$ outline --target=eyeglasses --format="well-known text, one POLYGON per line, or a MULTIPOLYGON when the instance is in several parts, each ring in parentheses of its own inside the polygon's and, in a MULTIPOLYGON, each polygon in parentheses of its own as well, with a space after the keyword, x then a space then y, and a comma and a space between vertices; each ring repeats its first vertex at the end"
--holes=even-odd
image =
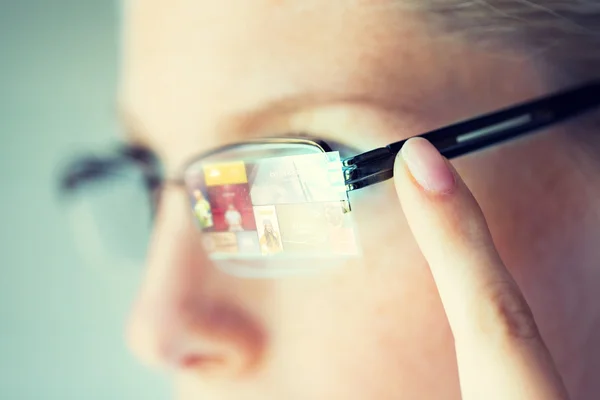
MULTIPOLYGON (((155 198, 163 185, 168 184, 184 188, 190 199, 192 214, 202 234, 202 245, 214 260, 270 260, 283 257, 287 260, 302 258, 334 258, 355 257, 361 252, 353 221, 348 193, 390 179, 393 175, 394 160, 406 139, 353 156, 346 146, 303 135, 258 139, 222 147, 195 157, 183 166, 176 178, 163 178, 158 160, 146 149, 126 146, 110 157, 85 157, 70 165, 61 180, 61 190, 67 194, 81 193, 92 182, 121 179, 130 176, 125 170, 135 170, 137 184, 151 194, 153 209, 156 204, 155 198)), ((453 158, 524 135, 563 121, 600 106, 600 81, 589 84, 451 125, 420 135, 428 140, 447 158, 453 158)), ((116 192, 114 183, 108 192, 116 192)))

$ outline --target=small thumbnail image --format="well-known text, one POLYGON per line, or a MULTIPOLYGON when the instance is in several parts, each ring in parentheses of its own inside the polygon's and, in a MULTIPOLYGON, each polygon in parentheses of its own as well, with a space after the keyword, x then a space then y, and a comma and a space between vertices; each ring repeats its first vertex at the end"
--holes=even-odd
POLYGON ((210 204, 205 195, 200 189, 194 189, 192 195, 192 199, 193 211, 200 228, 205 229, 210 228, 214 225, 212 212, 210 204))
POLYGON ((231 184, 220 186, 209 186, 207 190, 213 218, 213 226, 211 230, 221 232, 227 231, 230 232, 251 231, 256 230, 252 206, 249 193, 249 185, 245 184, 231 184))
POLYGON ((351 215, 347 213, 346 208, 347 202, 341 200, 340 202, 323 203, 325 220, 327 224, 327 229, 329 236, 329 249, 331 253, 340 254, 358 254, 358 249, 357 240, 354 226, 352 222, 351 215))
POLYGON ((266 254, 266 255, 279 253, 283 251, 283 247, 281 239, 281 230, 280 232, 278 217, 274 206, 254 206, 254 214, 256 222, 256 227, 258 234, 258 241, 262 254, 266 254))
POLYGON ((236 233, 237 240, 238 250, 239 255, 259 255, 262 253, 260 248, 258 232, 256 231, 248 231, 246 232, 240 232, 236 233))
MULTIPOLYGON (((328 223, 322 203, 304 203, 302 204, 296 204, 278 205, 277 210, 282 236, 282 240, 287 253, 328 253, 330 248, 328 223)), ((332 218, 337 217, 332 214, 332 218)))
POLYGON ((248 179, 251 187, 251 198, 254 205, 279 204, 289 204, 332 201, 343 199, 346 194, 346 190, 338 152, 278 157, 264 159, 247 166, 248 179))
POLYGON ((351 215, 345 212, 346 201, 335 201, 324 203, 311 203, 280 205, 276 206, 282 235, 282 240, 286 253, 295 253, 319 255, 342 255, 358 254, 358 249, 351 215))
POLYGON ((324 215, 327 226, 333 228, 340 228, 344 226, 345 220, 344 203, 341 201, 339 202, 323 203, 324 215))
POLYGON ((236 235, 234 233, 226 232, 209 232, 202 235, 202 239, 206 250, 209 254, 233 254, 238 253, 238 244, 236 235))
POLYGON ((232 162, 221 163, 205 165, 203 167, 204 182, 206 186, 217 186, 241 184, 248 182, 245 164, 243 161, 236 161, 232 162))
POLYGON ((267 205, 293 203, 299 203, 307 201, 305 192, 300 182, 291 157, 278 157, 260 160, 260 161, 247 165, 248 177, 250 184, 250 193, 253 205, 267 205))
POLYGON ((205 229, 212 228, 214 224, 211 206, 207 194, 206 187, 204 181, 204 174, 202 170, 197 170, 190 174, 186 175, 185 179, 186 181, 186 185, 189 190, 192 209, 198 224, 201 229, 205 229))
POLYGON ((304 192, 308 193, 308 202, 330 202, 346 198, 347 194, 341 161, 338 152, 327 153, 290 157, 294 159, 294 164, 299 176, 299 180, 304 188, 304 192))

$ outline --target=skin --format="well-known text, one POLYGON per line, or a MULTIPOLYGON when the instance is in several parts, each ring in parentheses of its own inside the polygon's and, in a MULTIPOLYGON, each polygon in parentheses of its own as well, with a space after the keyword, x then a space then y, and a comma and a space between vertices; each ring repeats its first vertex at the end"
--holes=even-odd
MULTIPOLYGON (((321 273, 270 280, 242 279, 223 272, 206 256, 190 217, 186 194, 171 186, 164 191, 148 256, 147 272, 132 310, 128 336, 132 348, 142 361, 171 373, 179 399, 459 399, 462 385, 464 398, 492 398, 481 391, 511 395, 515 392, 497 392, 498 387, 532 388, 523 398, 558 394, 562 385, 552 361, 573 399, 592 399, 600 390, 593 373, 600 367, 600 270, 598 185, 593 183, 599 166, 585 160, 567 132, 557 129, 453 161, 461 189, 452 191, 452 202, 430 202, 404 168, 398 178, 351 195, 364 258, 321 273), (473 319, 451 318, 466 306, 458 301, 469 287, 485 287, 491 271, 504 271, 505 263, 534 314, 543 342, 512 334, 510 313, 493 290, 472 291, 468 304, 491 305, 465 314, 473 319), (473 286, 447 284, 461 279, 459 266, 474 264, 483 271, 473 286), (478 201, 491 232, 485 247, 460 232, 488 232, 484 221, 478 216, 478 201), (452 263, 445 267, 434 249, 449 245, 452 263), (459 273, 440 280, 438 270, 459 273), (479 380, 483 364, 493 369, 479 380), (520 371, 497 375, 494 371, 520 371)), ((528 58, 507 50, 485 50, 434 31, 426 16, 390 7, 386 2, 180 1, 151 0, 131 3, 127 16, 121 102, 133 139, 154 148, 172 174, 193 155, 222 145, 260 136, 302 131, 367 150, 459 120, 549 92, 549 88, 528 58)), ((523 311, 521 295, 510 295, 508 303, 523 311)))

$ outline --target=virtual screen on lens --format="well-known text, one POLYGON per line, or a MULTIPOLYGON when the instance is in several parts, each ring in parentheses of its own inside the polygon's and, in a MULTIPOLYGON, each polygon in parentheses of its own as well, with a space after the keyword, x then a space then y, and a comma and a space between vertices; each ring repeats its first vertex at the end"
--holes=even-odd
POLYGON ((356 255, 358 251, 340 159, 338 152, 269 158, 249 161, 206 163, 185 178, 191 193, 193 210, 196 221, 203 233, 203 242, 207 250, 213 258, 252 258, 270 256, 333 256, 356 255))

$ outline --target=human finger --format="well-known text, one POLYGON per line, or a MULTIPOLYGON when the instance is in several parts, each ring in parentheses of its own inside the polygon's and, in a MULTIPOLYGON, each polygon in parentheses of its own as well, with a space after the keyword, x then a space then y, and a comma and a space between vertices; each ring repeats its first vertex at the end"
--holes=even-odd
POLYGON ((430 268, 454 336, 461 388, 463 399, 567 399, 567 393, 548 350, 541 337, 533 315, 521 291, 497 252, 481 208, 454 168, 429 142, 421 138, 407 140, 396 161, 394 175, 396 189, 411 230, 430 268))

